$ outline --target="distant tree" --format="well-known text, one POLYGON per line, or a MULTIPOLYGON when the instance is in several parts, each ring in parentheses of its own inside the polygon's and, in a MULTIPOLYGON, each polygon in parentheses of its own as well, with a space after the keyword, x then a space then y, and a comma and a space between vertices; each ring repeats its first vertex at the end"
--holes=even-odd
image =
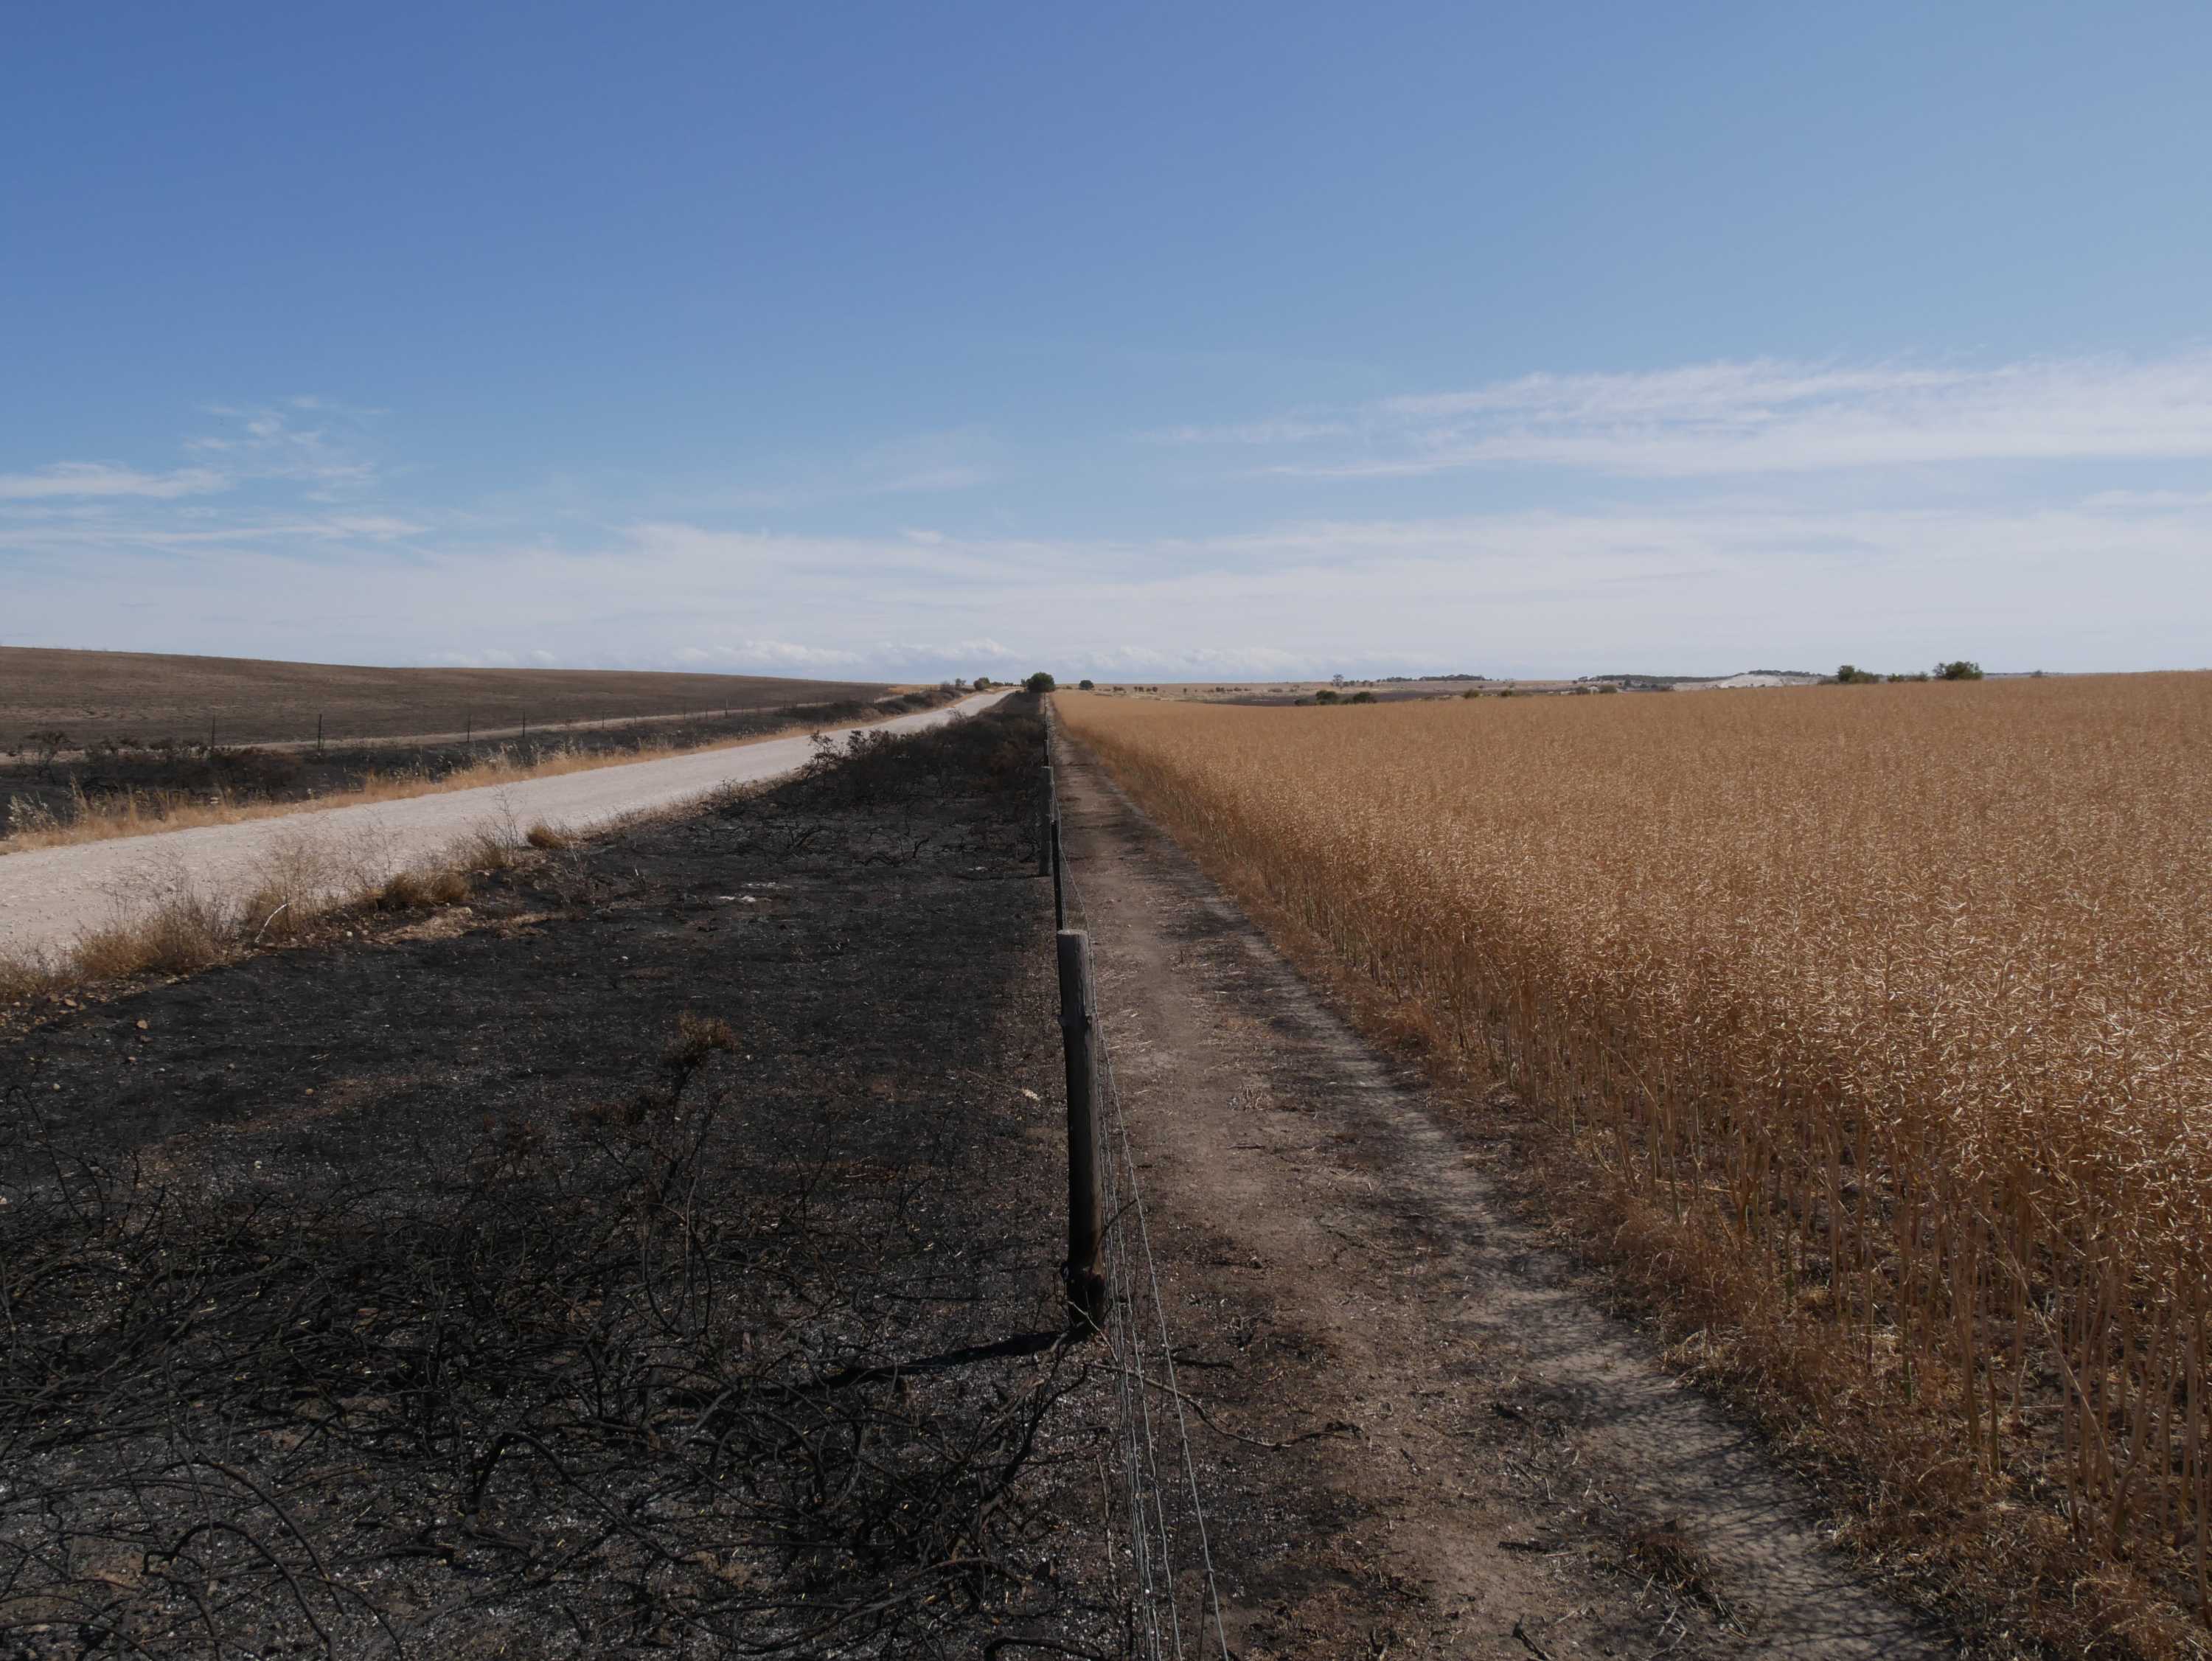
POLYGON ((1084 678, 1079 682, 1079 689, 1088 691, 1095 689, 1095 682, 1091 678, 1084 678))
POLYGON ((1978 663, 1964 659, 1948 662, 1940 662, 1934 671, 1936 678, 1946 681, 1978 681, 1984 678, 1984 671, 1978 663))
POLYGON ((1863 670, 1847 663, 1839 666, 1835 677, 1839 684, 1869 684, 1880 682, 1883 677, 1874 672, 1863 670))
POLYGON ((1054 689, 1056 683, 1054 676, 1048 672, 1037 671, 1028 676, 1023 684, 1025 691, 1032 694, 1041 694, 1048 693, 1054 689))
POLYGON ((988 689, 994 684, 988 676, 980 675, 975 677, 973 684, 975 690, 981 691, 988 689))
POLYGON ((1314 694, 1314 702, 1317 704, 1335 704, 1340 701, 1340 694, 1331 688, 1320 688, 1314 694))
POLYGON ((1348 701, 1352 704, 1372 704, 1377 701, 1374 694, 1370 691, 1361 690, 1353 694, 1348 701))

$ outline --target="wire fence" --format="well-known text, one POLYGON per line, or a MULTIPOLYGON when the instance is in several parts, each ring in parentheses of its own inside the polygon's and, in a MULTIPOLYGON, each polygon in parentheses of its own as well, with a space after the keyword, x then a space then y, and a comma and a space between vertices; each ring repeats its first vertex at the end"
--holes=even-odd
MULTIPOLYGON (((1189 1656, 1230 1656, 1201 1491, 1139 1170, 1107 1023, 1095 1006, 1090 1012, 1100 1063, 1101 1090, 1097 1106, 1102 1263, 1109 1299, 1103 1337, 1112 1355, 1119 1420, 1117 1435, 1126 1545, 1108 1544, 1117 1567, 1127 1560, 1135 1652, 1158 1661, 1189 1656)), ((1046 828, 1065 900, 1066 927, 1090 932, 1092 920, 1079 878, 1060 849, 1057 766, 1046 828)), ((1058 749, 1047 706, 1048 754, 1058 749)))

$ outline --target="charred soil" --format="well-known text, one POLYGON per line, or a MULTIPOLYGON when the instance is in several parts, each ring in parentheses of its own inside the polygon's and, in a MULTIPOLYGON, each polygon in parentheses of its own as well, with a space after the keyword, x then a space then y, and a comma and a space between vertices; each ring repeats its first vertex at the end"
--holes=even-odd
POLYGON ((1126 1629, 1100 1559, 1100 1352, 1060 1332, 1060 1166, 1048 904, 1028 840, 1042 732, 1032 710, 899 738, 875 735, 788 785, 482 876, 472 905, 423 911, 106 1001, 52 1008, 0 1051, 0 1656, 240 1654, 1110 1654, 1126 1629))

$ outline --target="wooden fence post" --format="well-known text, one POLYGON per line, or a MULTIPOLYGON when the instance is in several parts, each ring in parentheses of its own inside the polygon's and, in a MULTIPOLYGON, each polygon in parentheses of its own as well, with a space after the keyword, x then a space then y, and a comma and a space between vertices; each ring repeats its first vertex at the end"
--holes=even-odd
POLYGON ((1038 806, 1037 827, 1038 853, 1037 876, 1042 876, 1052 874, 1050 837, 1050 827, 1054 815, 1054 769, 1048 765, 1042 768, 1042 786, 1038 806))
POLYGON ((1067 1301, 1074 1324, 1094 1331, 1103 1327, 1107 1306, 1107 1284, 1097 1269, 1101 1235, 1097 1165, 1097 1155, 1096 1107, 1098 1075, 1088 936, 1084 931, 1062 930, 1056 937, 1067 1096, 1069 1218, 1067 1262, 1064 1271, 1067 1301))
POLYGON ((1066 923, 1060 822, 1055 813, 1049 827, 1055 926, 1056 931, 1065 930, 1066 923))

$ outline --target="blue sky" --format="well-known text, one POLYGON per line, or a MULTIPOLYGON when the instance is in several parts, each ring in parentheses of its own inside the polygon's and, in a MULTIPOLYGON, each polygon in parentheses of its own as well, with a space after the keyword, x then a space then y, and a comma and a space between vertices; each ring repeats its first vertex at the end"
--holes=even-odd
POLYGON ((1163 7, 571 5, 20 7, 0 82, 0 641, 374 662, 563 663, 915 676, 1028 669, 1159 678, 1459 669, 1497 674, 1922 664, 1942 654, 2020 670, 2204 666, 2212 648, 2212 9, 2194 5, 1163 7))

